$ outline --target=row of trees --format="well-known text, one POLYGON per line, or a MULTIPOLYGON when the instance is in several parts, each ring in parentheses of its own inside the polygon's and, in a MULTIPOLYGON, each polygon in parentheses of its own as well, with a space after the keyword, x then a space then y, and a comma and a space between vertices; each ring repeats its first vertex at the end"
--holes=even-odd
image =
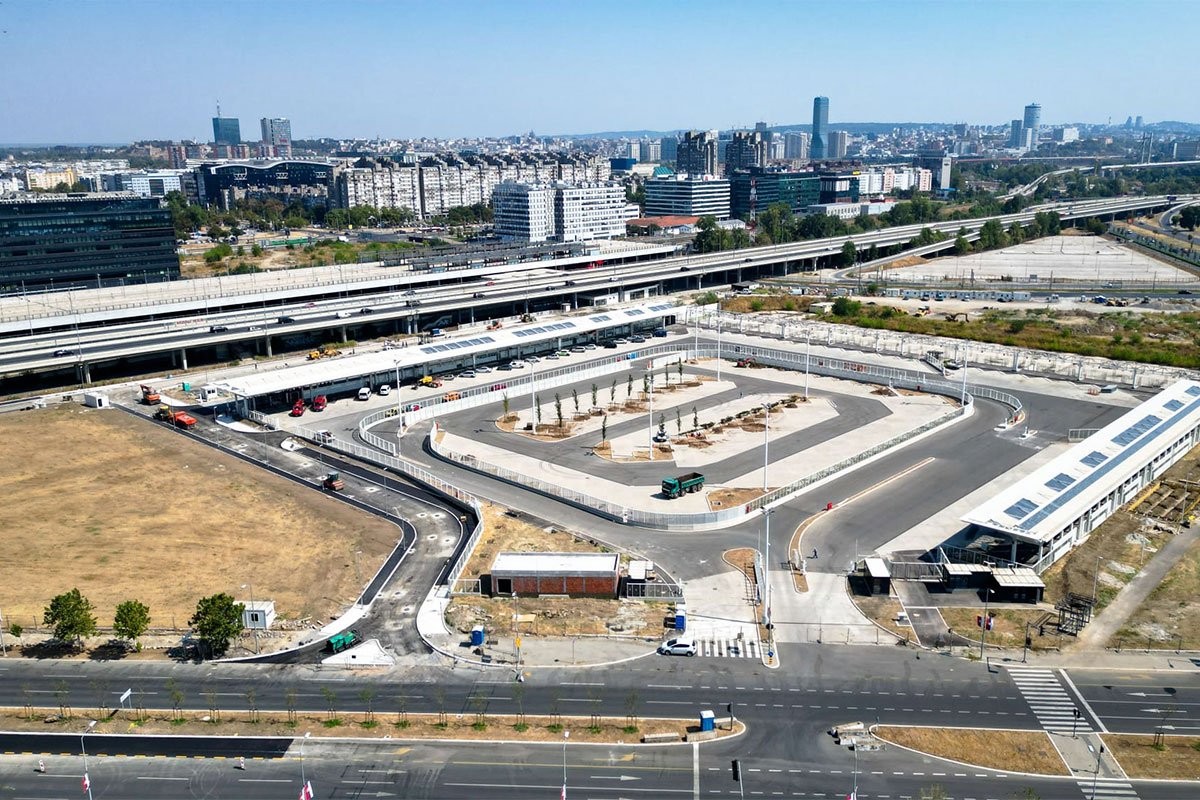
MULTIPOLYGON (((234 601, 233 597, 224 592, 200 599, 189 623, 206 651, 213 656, 222 655, 235 637, 241 633, 244 605, 234 601)), ((44 609, 43 623, 52 626, 54 639, 69 645, 79 646, 84 638, 98 633, 98 622, 94 606, 76 587, 69 591, 54 597, 44 609)), ((151 620, 149 607, 137 600, 126 600, 116 607, 112 626, 115 636, 136 648, 141 647, 137 641, 149 628, 151 620)), ((13 636, 20 637, 24 632, 20 625, 12 624, 8 630, 13 636)))

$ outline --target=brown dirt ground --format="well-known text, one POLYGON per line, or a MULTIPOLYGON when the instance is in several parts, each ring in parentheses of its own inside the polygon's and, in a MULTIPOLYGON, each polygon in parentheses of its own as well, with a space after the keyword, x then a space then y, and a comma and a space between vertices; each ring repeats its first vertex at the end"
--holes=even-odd
MULTIPOLYGON (((299 730, 317 737, 389 737, 397 740, 429 738, 478 739, 497 739, 528 741, 562 741, 562 732, 550 727, 558 724, 571 732, 571 742, 626 743, 639 741, 642 735, 677 732, 682 736, 699 728, 685 719, 601 717, 598 728, 593 729, 588 716, 526 716, 524 732, 514 727, 518 720, 516 715, 487 713, 483 720, 486 727, 477 730, 474 726, 478 719, 475 707, 448 713, 445 727, 438 727, 438 714, 401 714, 395 700, 382 696, 376 698, 372 726, 365 713, 338 712, 335 717, 339 724, 330 724, 331 715, 298 711, 294 722, 289 723, 286 712, 259 712, 257 721, 252 721, 247 712, 219 712, 220 721, 203 721, 201 717, 210 715, 205 711, 186 711, 179 722, 173 721, 168 711, 146 711, 139 722, 135 712, 124 711, 110 718, 107 711, 92 718, 101 717, 93 732, 116 734, 158 734, 220 736, 294 736, 299 730), (626 730, 632 721, 637 730, 626 730), (399 724, 402 718, 407 720, 407 725, 399 724)), ((80 720, 89 718, 89 711, 76 707, 71 718, 48 724, 43 720, 50 714, 58 714, 60 709, 36 709, 32 720, 16 708, 0 714, 5 730, 51 732, 79 729, 80 720)), ((718 739, 744 730, 744 725, 737 721, 733 732, 719 728, 718 739)), ((226 698, 232 704, 240 703, 236 698, 226 698)), ((103 745, 99 745, 99 753, 104 753, 103 745)))
POLYGON ((879 738, 925 753, 986 768, 1052 775, 1066 775, 1070 774, 1047 734, 1040 731, 1013 731, 992 729, 934 728, 881 726, 874 729, 879 738))
POLYGON ((898 614, 903 610, 902 605, 898 600, 885 596, 862 596, 850 593, 851 600, 865 616, 878 624, 886 630, 890 631, 906 641, 910 641, 915 638, 911 626, 898 624, 895 620, 898 614))
POLYGON ((1149 640, 1163 646, 1179 647, 1190 650, 1200 648, 1200 540, 1192 545, 1118 632, 1110 638, 1109 645, 1139 646, 1149 640))
POLYGON ((810 296, 795 296, 788 294, 757 294, 750 296, 744 296, 727 298, 720 302, 720 310, 736 313, 747 313, 775 311, 786 311, 805 312, 817 298, 810 296))
MULTIPOLYGON (((512 631, 514 613, 535 616, 533 623, 523 623, 522 631, 534 635, 586 635, 615 634, 638 636, 656 636, 661 633, 665 611, 661 603, 593 598, 491 598, 472 596, 461 596, 453 599, 446 613, 447 625, 465 633, 477 624, 482 624, 490 631, 512 631)), ((543 528, 510 514, 506 508, 492 504, 484 504, 485 529, 463 572, 462 578, 476 578, 488 572, 497 555, 503 551, 534 552, 606 552, 605 548, 599 547, 561 530, 543 528)))
MULTIPOLYGON (((989 607, 989 613, 996 615, 992 630, 987 632, 986 645, 993 646, 1023 648, 1026 623, 1037 623, 1049 609, 1040 607, 1027 609, 999 608, 989 607)), ((981 630, 976 623, 976 616, 982 614, 982 602, 978 608, 941 608, 940 611, 949 628, 957 634, 977 642, 981 639, 981 630)), ((1056 648, 1060 644, 1056 626, 1046 624, 1045 635, 1040 635, 1037 628, 1030 628, 1031 650, 1043 650, 1056 648)), ((1057 620, 1057 612, 1053 612, 1053 619, 1057 620)))
POLYGON ((21 501, 0 506, 6 553, 5 579, 0 582, 0 604, 8 620, 32 628, 52 596, 76 586, 95 605, 100 626, 109 626, 117 603, 135 598, 149 605, 153 627, 184 626, 200 596, 224 590, 242 599, 241 583, 252 582, 256 599, 271 598, 281 618, 322 622, 350 603, 400 537, 396 527, 124 413, 64 405, 36 411, 12 413, 0 416, 0 456, 9 467, 0 478, 0 491, 21 501), (354 551, 361 551, 356 575, 354 551))
POLYGON ((1166 736, 1160 749, 1154 748, 1153 735, 1103 734, 1102 739, 1115 758, 1130 778, 1153 779, 1173 779, 1195 781, 1200 780, 1200 737, 1188 736, 1166 736))
POLYGON ((724 488, 712 490, 707 496, 710 510, 719 510, 746 503, 763 495, 764 490, 756 488, 724 488))

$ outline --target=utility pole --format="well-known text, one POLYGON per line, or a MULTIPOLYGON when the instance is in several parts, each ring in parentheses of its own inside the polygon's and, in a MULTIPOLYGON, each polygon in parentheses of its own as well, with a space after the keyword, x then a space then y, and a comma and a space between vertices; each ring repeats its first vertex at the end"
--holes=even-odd
POLYGON ((989 598, 993 590, 989 588, 985 588, 985 602, 984 613, 981 622, 981 633, 980 656, 981 661, 984 657, 984 649, 989 622, 988 607, 989 598))

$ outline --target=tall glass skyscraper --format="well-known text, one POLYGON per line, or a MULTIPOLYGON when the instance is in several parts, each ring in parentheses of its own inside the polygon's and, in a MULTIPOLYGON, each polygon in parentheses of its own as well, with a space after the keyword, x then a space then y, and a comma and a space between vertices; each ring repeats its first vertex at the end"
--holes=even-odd
POLYGON ((213 142, 217 145, 237 145, 241 143, 240 124, 239 120, 235 118, 228 118, 212 117, 213 133, 213 142))
POLYGON ((1041 112, 1041 108, 1040 104, 1034 103, 1025 106, 1024 111, 1023 124, 1024 136, 1028 138, 1028 146, 1030 150, 1036 150, 1038 147, 1038 141, 1041 112))
POLYGON ((814 160, 821 160, 828 157, 828 117, 829 101, 828 97, 819 96, 814 98, 813 107, 812 137, 810 144, 810 157, 814 160))

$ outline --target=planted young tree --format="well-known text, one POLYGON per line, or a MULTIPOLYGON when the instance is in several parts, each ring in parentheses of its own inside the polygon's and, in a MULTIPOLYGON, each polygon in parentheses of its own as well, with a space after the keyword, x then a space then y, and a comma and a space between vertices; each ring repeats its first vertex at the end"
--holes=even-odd
POLYGON ((524 705, 525 685, 522 683, 517 683, 512 688, 513 698, 517 705, 516 723, 512 726, 519 732, 523 732, 529 728, 526 719, 524 705))
POLYGON ((246 701, 246 705, 250 722, 255 723, 259 721, 259 717, 256 699, 257 697, 256 689, 251 685, 244 691, 243 696, 246 701))
POLYGON ((441 728, 445 728, 447 724, 446 709, 446 694, 445 689, 439 685, 434 687, 432 692, 437 710, 438 718, 437 726, 441 728))
POLYGON ((165 682, 165 687, 168 693, 168 697, 171 703, 172 713, 173 720, 179 720, 181 715, 181 709, 184 698, 184 695, 176 679, 172 677, 165 682))
POLYGON ((23 626, 16 623, 10 623, 8 630, 9 634, 18 640, 18 644, 22 644, 23 626))
POLYGON ((601 442, 607 441, 608 423, 608 415, 606 414, 602 417, 601 426, 601 442))
POLYGON ((243 629, 243 620, 244 604, 235 602, 234 598, 224 592, 198 600, 196 611, 190 619, 189 624, 196 632, 201 643, 211 656, 219 656, 224 654, 230 643, 243 629))
POLYGON ((539 402, 535 407, 535 418, 538 425, 542 425, 542 407, 539 402))
POLYGON ((502 399, 503 416, 507 418, 510 412, 510 401, 509 397, 506 393, 502 399))
POLYGON ((135 649, 140 650, 140 643, 136 640, 147 631, 150 621, 149 608, 138 600, 128 600, 119 604, 116 608, 113 624, 114 633, 119 637, 131 643, 135 649))
POLYGON ((55 596, 44 610, 43 620, 45 624, 53 626, 53 635, 56 640, 74 646, 80 646, 83 638, 95 634, 97 627, 97 620, 94 614, 94 606, 81 594, 76 587, 68 592, 55 596))
POLYGON ((558 429, 561 432, 563 425, 563 418, 561 397, 560 394, 556 393, 554 406, 556 415, 558 429))
POLYGON ((678 359, 676 363, 678 377, 678 381, 681 385, 683 383, 684 373, 684 367, 682 359, 678 359))
POLYGON ((615 396, 617 389, 617 380, 615 377, 612 381, 610 388, 610 404, 615 402, 615 396))
POLYGON ((296 688, 288 688, 284 694, 285 704, 287 712, 288 724, 294 726, 297 720, 296 715, 297 698, 298 694, 296 688))
POLYGON ((625 697, 626 719, 626 726, 624 732, 632 734, 638 732, 638 710, 640 702, 640 694, 636 691, 632 691, 625 697))
POLYGON ((642 390, 643 394, 649 395, 650 387, 651 374, 648 372, 643 375, 642 390))
POLYGON ((631 398, 633 386, 633 378, 631 372, 627 378, 627 400, 631 398))
POLYGON ((573 387, 572 392, 572 397, 575 415, 576 414, 577 416, 580 412, 579 398, 577 392, 573 387))
POLYGON ((334 690, 327 686, 322 686, 320 691, 326 703, 328 718, 328 722, 337 722, 336 705, 337 696, 334 690))
POLYGON ((676 406, 675 413, 675 419, 677 430, 677 434, 681 434, 682 428, 682 423, 680 410, 676 406))
POLYGON ((366 711, 366 721, 363 727, 374 727, 375 723, 373 711, 373 703, 377 693, 373 687, 364 687, 359 692, 359 698, 364 704, 366 711))
POLYGON ((594 409, 598 404, 598 386, 594 382, 591 386, 591 405, 594 409))
POLYGON ((65 718, 70 718, 70 707, 69 703, 70 691, 70 687, 66 680, 59 679, 55 685, 54 694, 59 706, 61 716, 65 718))
POLYGON ((209 684, 204 687, 203 692, 206 699, 209 713, 212 722, 219 722, 220 718, 220 711, 218 707, 218 695, 215 686, 209 684))
POLYGON ((698 412, 696 406, 693 406, 691 410, 692 412, 692 421, 693 429, 698 429, 700 426, 698 418, 698 412))
POLYGON ((404 695, 399 695, 395 698, 397 709, 397 719, 396 726, 400 728, 406 728, 410 725, 407 715, 407 708, 408 698, 404 695))

